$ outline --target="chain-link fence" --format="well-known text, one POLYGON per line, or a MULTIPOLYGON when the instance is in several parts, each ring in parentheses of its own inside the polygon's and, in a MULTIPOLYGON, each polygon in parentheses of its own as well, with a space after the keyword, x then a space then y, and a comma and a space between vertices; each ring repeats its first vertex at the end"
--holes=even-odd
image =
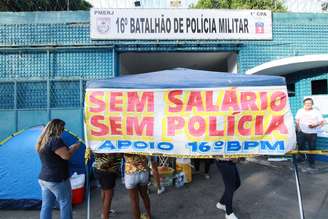
POLYGON ((57 108, 75 108, 82 107, 84 94, 85 85, 86 81, 82 80, 73 80, 65 79, 67 80, 33 81, 5 82, 0 82, 0 110, 19 109, 34 109, 57 108))
POLYGON ((113 76, 112 67, 112 54, 111 50, 91 49, 77 50, 73 49, 68 51, 48 52, 50 51, 40 52, 30 52, 0 53, 1 68, 0 75, 1 79, 0 88, 0 109, 34 109, 57 108, 70 108, 83 107, 83 100, 86 81, 92 79, 105 79, 113 76))

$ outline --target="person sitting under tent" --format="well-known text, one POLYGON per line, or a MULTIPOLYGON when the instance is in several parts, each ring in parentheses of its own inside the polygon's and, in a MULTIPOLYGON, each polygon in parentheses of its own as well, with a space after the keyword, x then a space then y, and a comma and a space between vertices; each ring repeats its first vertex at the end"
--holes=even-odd
POLYGON ((59 119, 53 119, 45 127, 36 145, 36 149, 39 155, 41 162, 41 171, 39 175, 39 182, 42 192, 42 205, 40 215, 40 219, 46 219, 51 218, 52 210, 56 200, 58 201, 60 210, 60 219, 72 219, 72 201, 71 186, 69 178, 69 168, 68 161, 78 149, 80 147, 80 143, 78 142, 68 147, 60 137, 64 130, 65 122, 59 119))
POLYGON ((192 159, 194 160, 194 165, 196 172, 199 172, 200 170, 200 162, 203 160, 204 160, 204 176, 206 180, 210 179, 209 170, 210 172, 210 166, 212 162, 212 159, 192 159))
POLYGON ((121 155, 117 154, 94 153, 95 160, 94 167, 94 174, 96 179, 98 180, 101 187, 102 193, 101 192, 102 200, 102 213, 103 219, 108 219, 111 211, 110 209, 113 195, 113 190, 115 186, 115 182, 117 177, 118 176, 120 167, 121 159, 120 160, 121 155))
POLYGON ((144 218, 151 219, 151 210, 150 199, 148 193, 149 171, 147 164, 147 157, 142 155, 128 154, 124 154, 125 162, 125 175, 124 179, 125 183, 125 187, 127 188, 130 198, 132 206, 133 218, 136 219, 144 218), (140 218, 141 212, 140 214, 139 201, 139 193, 143 201, 147 214, 143 214, 140 218))

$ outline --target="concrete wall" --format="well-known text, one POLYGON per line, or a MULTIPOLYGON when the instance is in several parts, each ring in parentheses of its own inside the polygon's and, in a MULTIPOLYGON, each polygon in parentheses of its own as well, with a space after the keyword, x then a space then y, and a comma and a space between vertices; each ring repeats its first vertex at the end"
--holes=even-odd
MULTIPOLYGON (((291 56, 327 53, 328 49, 328 14, 299 14, 295 13, 273 14, 273 41, 218 41, 212 40, 203 42, 195 41, 98 41, 92 41, 89 36, 89 12, 79 11, 75 12, 41 12, 19 13, 0 13, 0 122, 0 140, 20 129, 46 122, 52 118, 58 117, 65 120, 68 128, 82 136, 83 132, 82 113, 85 84, 87 80, 112 78, 119 73, 119 65, 118 60, 119 54, 127 52, 233 52, 237 54, 238 64, 238 71, 242 73, 249 69, 265 62, 291 56)), ((301 97, 294 97, 294 104, 298 104, 301 97)), ((308 86, 302 86, 302 91, 307 92, 308 86)), ((326 75, 327 71, 321 74, 326 75)))

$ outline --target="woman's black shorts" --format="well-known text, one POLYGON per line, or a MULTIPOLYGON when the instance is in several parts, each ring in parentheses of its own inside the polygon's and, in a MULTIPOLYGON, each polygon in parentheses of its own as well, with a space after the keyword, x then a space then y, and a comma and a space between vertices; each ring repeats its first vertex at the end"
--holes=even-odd
POLYGON ((110 172, 101 171, 94 168, 94 174, 95 178, 99 181, 102 191, 103 190, 113 189, 115 187, 115 183, 117 175, 116 173, 110 172))

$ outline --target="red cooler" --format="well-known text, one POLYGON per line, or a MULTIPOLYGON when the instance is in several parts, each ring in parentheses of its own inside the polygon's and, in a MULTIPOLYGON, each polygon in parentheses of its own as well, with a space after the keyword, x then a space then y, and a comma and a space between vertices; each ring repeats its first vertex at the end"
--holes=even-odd
POLYGON ((85 187, 84 189, 85 179, 85 174, 77 174, 76 172, 71 176, 70 180, 72 189, 72 204, 75 205, 83 203, 84 195, 85 187))

